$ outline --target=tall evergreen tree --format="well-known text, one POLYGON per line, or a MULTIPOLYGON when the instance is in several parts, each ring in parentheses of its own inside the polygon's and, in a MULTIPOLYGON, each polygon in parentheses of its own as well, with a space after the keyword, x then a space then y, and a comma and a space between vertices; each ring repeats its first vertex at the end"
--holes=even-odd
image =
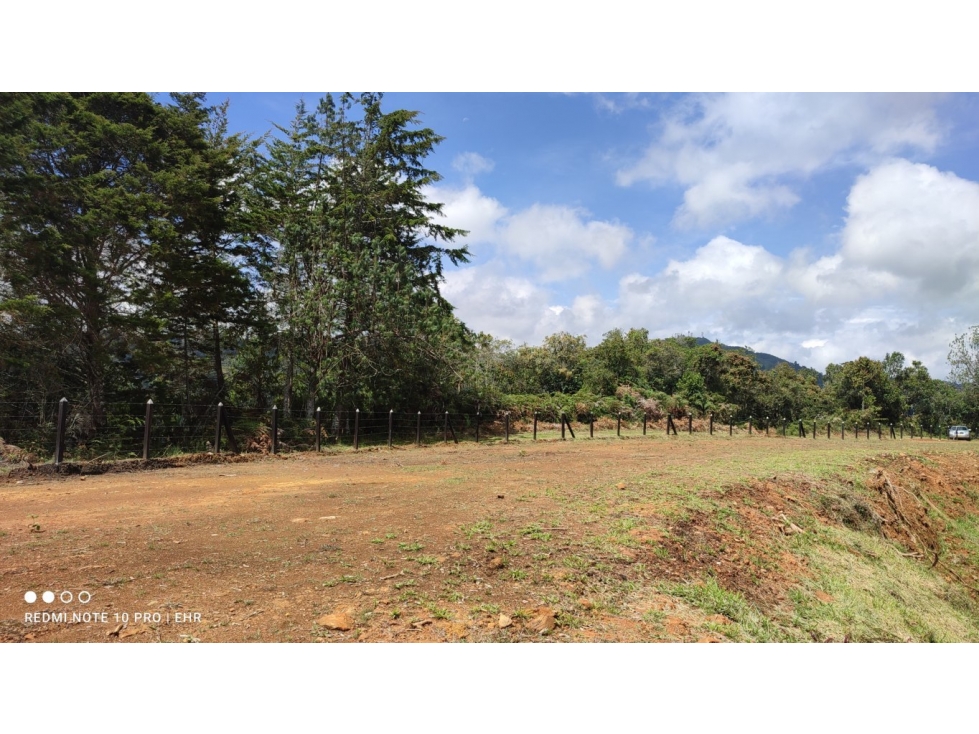
POLYGON ((266 239, 275 246, 277 257, 267 276, 276 295, 284 369, 284 397, 288 405, 296 389, 296 377, 301 374, 307 409, 311 411, 316 398, 328 400, 337 410, 372 406, 439 393, 437 382, 446 378, 445 343, 464 339, 467 333, 439 292, 444 260, 466 262, 468 250, 445 246, 464 233, 437 223, 441 206, 424 198, 423 188, 441 178, 422 164, 441 138, 429 129, 417 129, 417 113, 402 110, 386 113, 381 110, 382 95, 324 97, 314 114, 301 105, 290 128, 280 128, 283 138, 268 142, 268 159, 255 189, 261 197, 266 239))
POLYGON ((80 383, 84 384, 92 428, 104 423, 106 378, 114 351, 124 349, 129 325, 141 314, 143 281, 152 272, 155 244, 168 231, 165 176, 177 163, 181 146, 169 143, 169 115, 146 94, 8 94, 0 97, 0 268, 15 298, 32 298, 67 327, 80 383))

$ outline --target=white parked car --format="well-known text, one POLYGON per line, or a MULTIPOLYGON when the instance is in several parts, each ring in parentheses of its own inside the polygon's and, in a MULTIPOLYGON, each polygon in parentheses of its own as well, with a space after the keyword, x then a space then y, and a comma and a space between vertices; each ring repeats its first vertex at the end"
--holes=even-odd
POLYGON ((956 440, 958 439, 971 440, 971 435, 968 427, 961 425, 951 426, 948 432, 949 439, 956 440))

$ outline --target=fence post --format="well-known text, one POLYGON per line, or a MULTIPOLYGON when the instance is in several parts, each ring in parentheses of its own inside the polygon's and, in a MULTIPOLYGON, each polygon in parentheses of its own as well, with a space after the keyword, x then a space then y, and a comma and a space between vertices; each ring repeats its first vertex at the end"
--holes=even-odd
POLYGON ((278 448, 278 411, 277 406, 273 406, 271 413, 271 454, 277 454, 278 448))
POLYGON ((709 415, 709 435, 713 435, 713 432, 714 416, 712 412, 709 415))
POLYGON ((647 416, 644 410, 643 417, 642 435, 645 436, 647 432, 647 416))
POLYGON ((782 433, 783 437, 787 437, 787 419, 783 419, 783 429, 782 433))
POLYGON ((878 422, 878 427, 877 425, 878 431, 878 439, 882 441, 882 428, 880 422, 878 422))
POLYGON ((770 436, 769 435, 770 424, 770 420, 768 416, 766 416, 765 421, 766 425, 765 427, 766 433, 766 437, 770 436))
POLYGON ((869 440, 870 432, 870 425, 868 421, 866 424, 866 439, 869 440))
POLYGON ((561 422, 561 440, 566 440, 565 429, 564 414, 562 410, 559 417, 561 422))
POLYGON ((477 444, 479 441, 480 416, 480 413, 478 410, 476 415, 475 432, 475 440, 477 444))
POLYGON ((389 409, 388 434, 388 445, 389 449, 393 447, 393 409, 389 409))
POLYGON ((590 438, 594 438, 594 416, 590 414, 589 419, 590 438))
POLYGON ((732 416, 730 417, 729 418, 729 437, 733 436, 733 416, 732 416))
POLYGON ((59 467, 63 461, 64 455, 64 443, 68 403, 67 398, 63 397, 59 402, 58 416, 56 428, 56 440, 54 456, 54 466, 59 467))
POLYGON ((571 435, 572 439, 576 438, 575 434, 570 422, 570 419, 562 414, 562 418, 564 422, 567 426, 567 428, 571 435))
MULTIPOLYGON (((537 411, 534 411, 533 424, 533 440, 536 441, 537 439, 538 415, 537 411)), ((562 434, 563 432, 563 424, 562 426, 562 434)))
POLYGON ((216 429, 214 445, 214 454, 220 454, 220 438, 222 421, 223 403, 219 402, 217 405, 217 412, 216 429))
POLYGON ((505 443, 509 444, 510 423, 509 416, 509 412, 505 412, 505 443))
POLYGON ((749 416, 748 425, 748 430, 749 436, 752 435, 752 416, 749 416))
POLYGON ((320 407, 317 407, 316 411, 315 428, 315 451, 318 453, 321 449, 321 422, 322 416, 320 407))
POLYGON ((359 449, 359 407, 355 411, 354 441, 353 447, 355 451, 359 449))
POLYGON ((813 428, 812 432, 814 440, 816 439, 816 422, 814 419, 813 424, 813 428))
POLYGON ((152 399, 148 399, 146 405, 146 409, 144 425, 143 456, 143 460, 146 461, 149 459, 151 434, 151 429, 153 405, 152 399))
POLYGON ((800 438, 806 438, 803 421, 800 419, 799 424, 799 432, 800 438))
POLYGON ((692 413, 688 413, 688 435, 692 435, 692 413))
POLYGON ((448 437, 448 424, 449 412, 445 410, 443 432, 444 436, 444 443, 447 443, 448 437))
POLYGON ((416 430, 416 446, 420 446, 421 442, 421 411, 418 411, 417 415, 416 430))

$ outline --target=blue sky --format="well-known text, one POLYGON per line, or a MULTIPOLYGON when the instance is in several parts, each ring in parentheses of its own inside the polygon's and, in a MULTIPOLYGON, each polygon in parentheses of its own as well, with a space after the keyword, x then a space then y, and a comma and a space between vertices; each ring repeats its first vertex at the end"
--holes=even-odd
MULTIPOLYGON (((595 345, 610 328, 643 327, 657 338, 683 332, 770 352, 819 369, 863 355, 878 359, 893 350, 923 361, 936 376, 945 376, 949 340, 979 321, 979 247, 979 99, 975 95, 901 94, 593 94, 393 93, 385 96, 385 109, 418 109, 424 124, 446 138, 428 162, 445 177, 427 195, 444 204, 447 224, 468 229, 472 263, 447 272, 444 292, 469 327, 520 343, 535 343, 559 329, 585 335, 595 345)), ((290 121, 300 96, 314 104, 320 93, 212 94, 211 100, 230 98, 231 127, 258 134, 290 121)))

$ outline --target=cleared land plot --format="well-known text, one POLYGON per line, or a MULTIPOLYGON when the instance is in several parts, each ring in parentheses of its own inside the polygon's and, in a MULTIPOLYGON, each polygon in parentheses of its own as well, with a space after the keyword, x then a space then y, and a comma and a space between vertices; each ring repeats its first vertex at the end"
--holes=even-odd
POLYGON ((970 444, 914 440, 896 441, 694 436, 454 445, 313 455, 136 472, 50 478, 12 477, 0 484, 0 639, 7 641, 482 641, 979 640, 975 593, 979 580, 979 461, 970 444), (25 614, 66 614, 61 618, 25 622, 25 614), (48 589, 58 595, 50 605, 40 597, 48 589), (23 598, 29 590, 39 595, 32 605, 23 598))

